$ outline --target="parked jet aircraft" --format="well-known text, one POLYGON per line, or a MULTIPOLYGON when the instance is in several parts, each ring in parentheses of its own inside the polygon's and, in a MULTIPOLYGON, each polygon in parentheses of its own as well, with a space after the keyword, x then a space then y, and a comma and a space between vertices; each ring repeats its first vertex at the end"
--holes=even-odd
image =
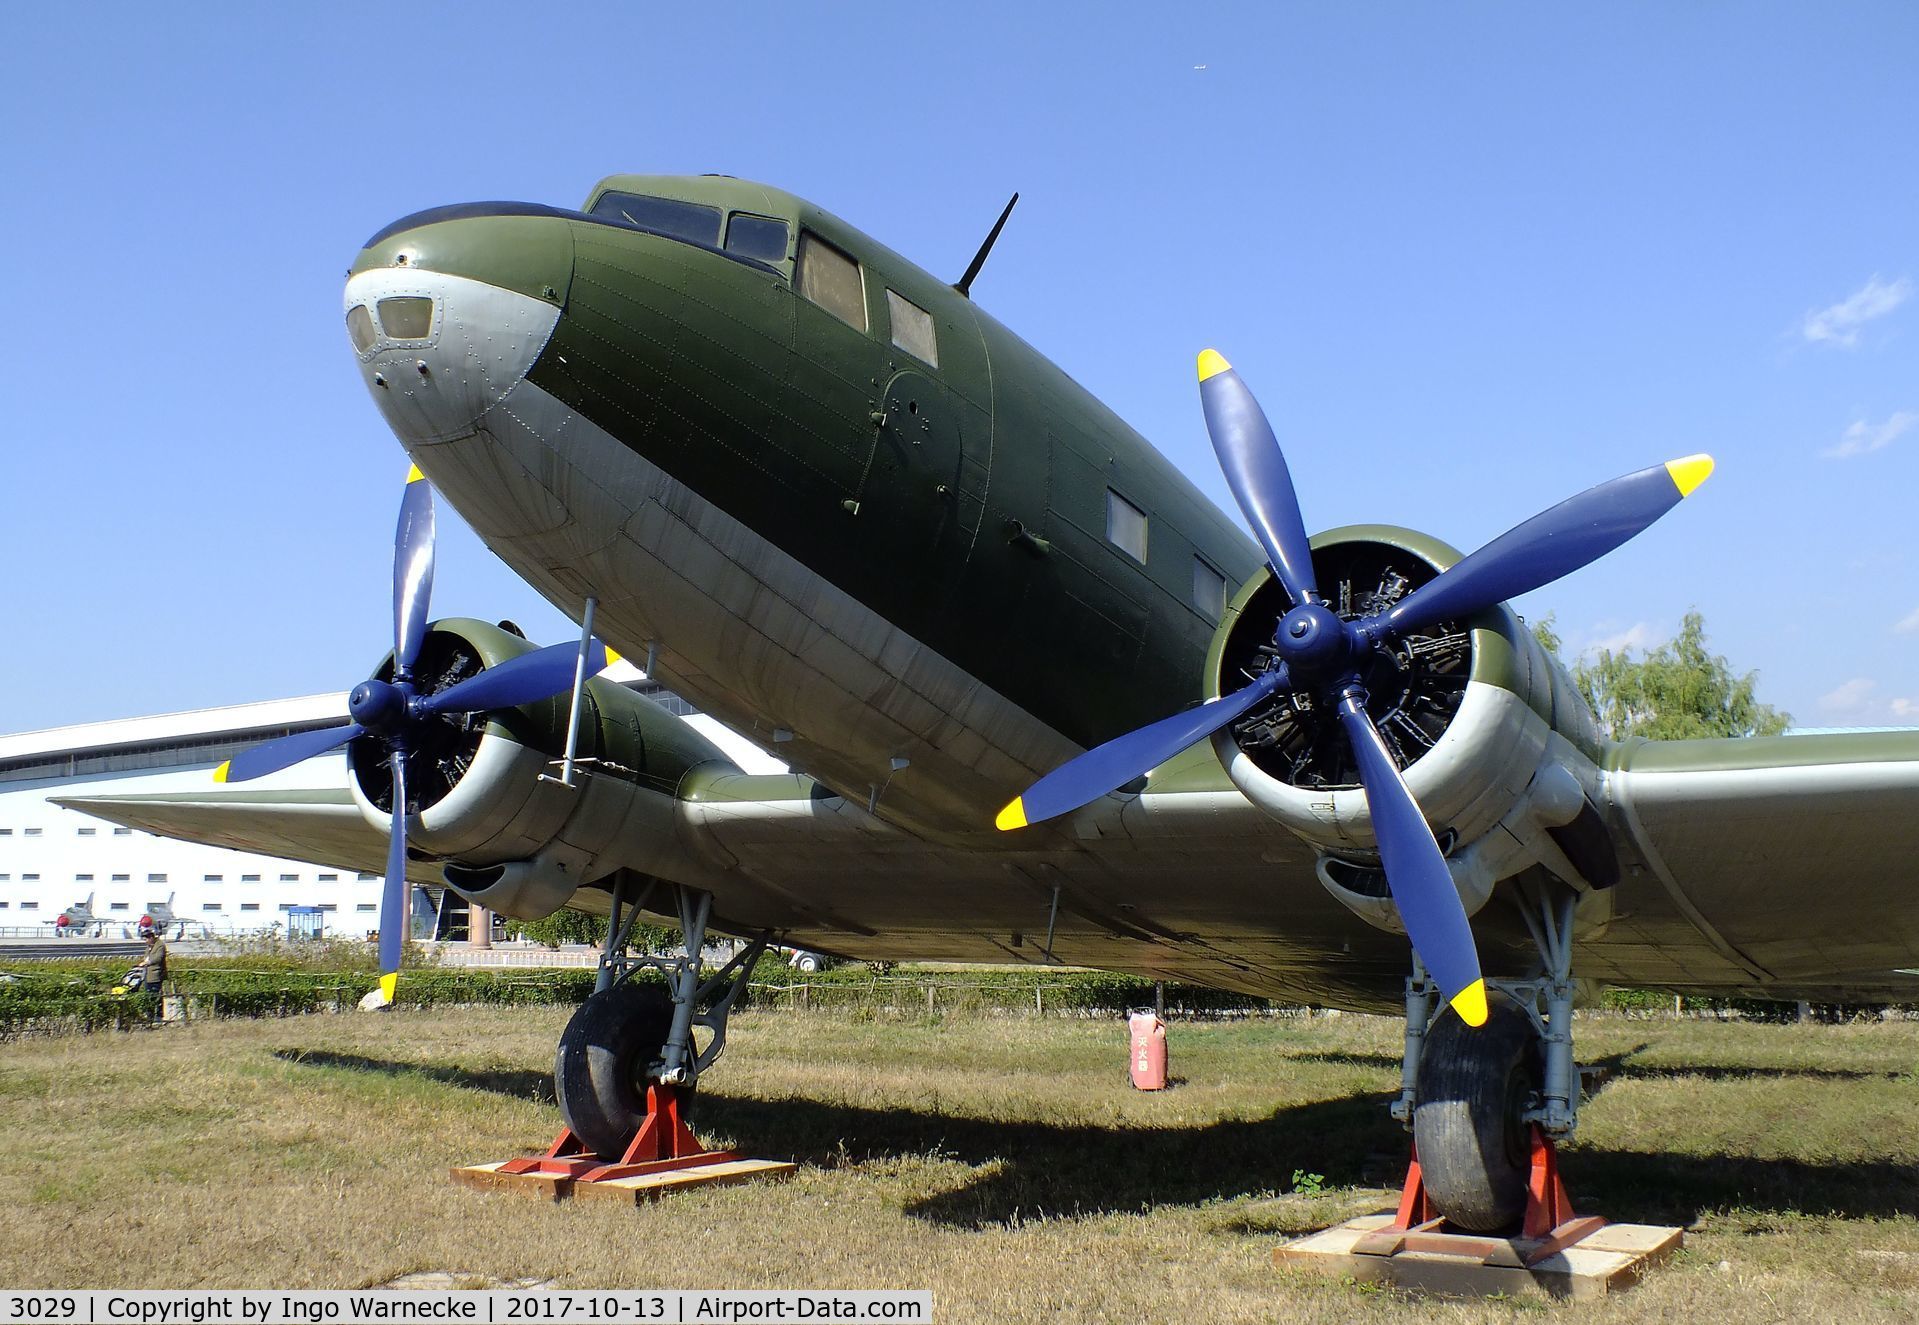
MULTIPOLYGON (((1208 427, 1257 543, 1214 508, 1137 433, 977 305, 953 287, 797 196, 729 178, 612 177, 578 211, 526 203, 467 203, 408 216, 371 237, 346 281, 346 328, 370 393, 413 462, 503 559, 558 606, 719 719, 775 749, 797 772, 751 777, 663 709, 599 680, 570 691, 580 648, 542 649, 475 619, 428 621, 432 501, 426 482, 409 482, 396 548, 394 650, 353 696, 351 724, 236 756, 232 783, 345 742, 350 786, 289 793, 244 789, 64 802, 154 832, 316 860, 451 885, 485 907, 532 918, 565 906, 627 918, 641 905, 678 916, 696 952, 708 927, 853 957, 1074 963, 1353 1009, 1405 1009, 1409 1052, 1397 1115, 1414 1130, 1432 1197, 1459 1225, 1499 1227, 1523 1204, 1525 1128, 1570 1136, 1579 1104, 1570 1008, 1599 983, 1796 998, 1908 997, 1919 956, 1919 732, 1661 743, 1605 741, 1566 674, 1501 599, 1550 582, 1641 531, 1706 476, 1698 456, 1604 483, 1466 558, 1429 533, 1369 524, 1307 536, 1282 454, 1245 382, 1216 354, 1200 360, 1208 427)), ((737 965, 708 980, 681 965, 660 996, 612 966, 561 1042, 557 1085, 569 1126, 601 1154, 617 1153, 641 1123, 641 1081, 692 1084, 720 1051, 737 965)))

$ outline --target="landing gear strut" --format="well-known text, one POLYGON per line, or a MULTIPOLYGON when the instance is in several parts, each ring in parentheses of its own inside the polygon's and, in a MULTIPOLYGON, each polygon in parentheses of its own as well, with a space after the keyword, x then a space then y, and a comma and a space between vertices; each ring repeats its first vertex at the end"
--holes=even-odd
POLYGON ((685 1129, 682 1117, 699 1077, 723 1052, 730 1013, 768 939, 764 933, 707 977, 701 961, 712 904, 712 895, 676 885, 649 883, 629 898, 630 882, 624 875, 615 885, 612 913, 594 994, 581 1005, 560 1037, 555 1060, 556 1096, 569 1133, 583 1151, 611 1160, 626 1157, 637 1143, 685 1129), (632 954, 627 946, 638 911, 660 887, 670 887, 684 940, 682 955, 632 954), (647 970, 658 971, 663 983, 635 978, 647 970), (703 1044, 695 1029, 706 1032, 703 1044))
POLYGON ((1401 1093, 1391 1112, 1414 1135, 1414 1172, 1428 1210, 1466 1232, 1489 1233, 1538 1221, 1531 1207, 1543 1200, 1558 1209, 1566 1203, 1552 1155, 1552 1144, 1570 1138, 1576 1127, 1581 1084, 1572 1048, 1573 983, 1570 971, 1575 894, 1559 884, 1521 882, 1517 899, 1541 960, 1538 974, 1526 979, 1489 979, 1489 1016, 1486 1026, 1470 1029, 1448 1007, 1433 1015, 1440 993, 1416 958, 1406 989, 1406 1034, 1401 1093), (1551 1170, 1550 1191, 1536 1191, 1543 1170, 1551 1170))

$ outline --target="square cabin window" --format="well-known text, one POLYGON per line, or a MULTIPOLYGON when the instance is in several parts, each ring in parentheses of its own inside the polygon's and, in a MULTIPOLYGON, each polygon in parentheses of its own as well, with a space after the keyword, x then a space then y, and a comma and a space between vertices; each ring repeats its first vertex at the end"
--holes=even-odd
POLYGON ((938 368, 938 350, 933 320, 930 314, 889 288, 886 292, 893 344, 920 359, 932 367, 938 368))
POLYGON ((868 327, 860 267, 856 261, 809 231, 802 230, 797 257, 797 283, 800 294, 863 333, 868 327))
POLYGON ((1194 559, 1192 589, 1194 606, 1209 619, 1216 621, 1222 616, 1226 600, 1226 582, 1224 576, 1197 555, 1194 559))
POLYGON ((1110 488, 1107 493, 1107 537, 1110 542, 1144 565, 1147 558, 1147 518, 1145 513, 1110 488))

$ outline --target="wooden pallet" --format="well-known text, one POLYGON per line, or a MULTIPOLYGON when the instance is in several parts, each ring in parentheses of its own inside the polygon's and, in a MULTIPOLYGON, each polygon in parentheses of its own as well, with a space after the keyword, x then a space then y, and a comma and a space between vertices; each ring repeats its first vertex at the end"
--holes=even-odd
POLYGON ((1540 1239, 1488 1237, 1394 1228, 1394 1214, 1364 1216, 1280 1247, 1274 1253, 1275 1263, 1365 1282, 1377 1282, 1447 1296, 1470 1297, 1530 1294, 1579 1299, 1598 1297, 1627 1288, 1683 1244, 1683 1228, 1579 1220, 1540 1239))
POLYGON ((559 1201, 571 1197, 614 1200, 636 1205, 676 1190, 700 1186, 785 1178, 797 1170, 794 1163, 738 1158, 666 1171, 583 1182, 572 1177, 538 1172, 522 1173, 502 1172, 505 1161, 452 1168, 449 1175, 456 1184, 487 1191, 508 1191, 540 1200, 559 1201))

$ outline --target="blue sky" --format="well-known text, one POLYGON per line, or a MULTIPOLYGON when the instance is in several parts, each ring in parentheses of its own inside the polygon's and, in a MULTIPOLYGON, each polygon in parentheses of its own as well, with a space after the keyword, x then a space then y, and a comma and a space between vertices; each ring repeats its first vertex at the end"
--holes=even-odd
MULTIPOLYGON (((618 171, 728 172, 794 189, 935 271, 955 278, 1011 190, 1024 197, 974 295, 1134 424, 1226 507, 1197 407, 1192 355, 1217 344, 1259 393, 1289 452, 1310 528, 1373 519, 1420 526, 1468 548, 1590 483, 1696 450, 1719 457, 1715 479, 1636 543, 1519 606, 1555 616, 1570 645, 1666 639, 1690 605, 1703 610, 1712 642, 1804 725, 1919 723, 1919 564, 1912 511, 1919 458, 1919 165, 1919 9, 1909 4, 948 6, 537 6, 34 6, 11 16, 0 91, 0 215, 12 308, 0 336, 10 370, 0 525, 11 629, 0 671, 0 732, 349 687, 385 648, 391 529, 406 461, 358 381, 339 313, 342 275, 363 238, 394 217, 441 202, 510 197, 577 206, 597 177, 618 171)), ((571 628, 453 521, 444 519, 437 610, 518 618, 538 638, 571 628)))

